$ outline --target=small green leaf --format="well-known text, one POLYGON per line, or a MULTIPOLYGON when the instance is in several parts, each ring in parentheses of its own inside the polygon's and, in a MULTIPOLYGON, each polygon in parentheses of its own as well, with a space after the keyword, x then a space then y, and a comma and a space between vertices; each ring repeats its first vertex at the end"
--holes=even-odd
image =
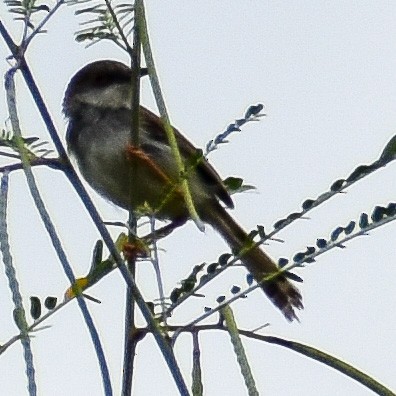
POLYGON ((360 216, 359 223, 359 227, 362 229, 366 228, 369 224, 368 215, 366 213, 362 213, 360 216))
POLYGON ((306 255, 310 255, 314 253, 315 253, 316 249, 312 246, 308 246, 310 247, 307 247, 307 249, 305 253, 306 255))
POLYGON ((98 240, 95 245, 93 252, 92 263, 92 267, 95 267, 102 262, 103 258, 103 242, 102 240, 98 240))
POLYGON ((344 230, 344 228, 340 226, 338 227, 331 233, 330 238, 332 242, 333 240, 333 242, 337 240, 340 235, 344 230))
POLYGON ((287 220, 291 220, 293 221, 301 217, 301 213, 295 212, 293 214, 292 212, 289 216, 288 214, 287 220))
POLYGON ((350 175, 347 179, 348 182, 353 182, 362 177, 372 172, 376 167, 372 165, 360 165, 362 166, 358 166, 350 175))
POLYGON ((315 201, 316 200, 311 199, 307 199, 303 202, 302 207, 305 211, 306 210, 310 209, 313 205, 315 201))
POLYGON ((297 275, 293 273, 286 271, 284 272, 284 276, 291 280, 293 280, 293 281, 302 283, 303 281, 303 279, 297 275))
POLYGON ((371 218, 374 222, 378 222, 378 221, 382 220, 382 219, 386 214, 386 210, 384 207, 380 206, 376 206, 373 211, 371 217, 371 218))
POLYGON ((266 238, 266 234, 263 226, 261 225, 257 225, 258 235, 259 233, 260 238, 266 238))
POLYGON ((293 258, 293 261, 297 263, 302 262, 303 258, 304 260, 305 254, 306 253, 300 252, 298 253, 296 253, 293 258))
POLYGON ((258 234, 259 236, 259 231, 257 230, 253 230, 248 233, 248 242, 246 243, 250 244, 250 241, 251 243, 258 234))
POLYGON ((213 264, 208 265, 207 269, 207 273, 210 274, 214 273, 216 270, 218 265, 217 261, 216 263, 211 263, 213 264))
POLYGON ((396 136, 395 134, 390 140, 385 147, 379 159, 380 163, 387 163, 395 159, 396 157, 396 136))
POLYGON ((327 241, 325 239, 319 238, 321 239, 317 239, 316 243, 317 247, 321 249, 327 246, 327 241))
POLYGON ((224 183, 226 188, 230 194, 242 193, 243 192, 256 189, 256 187, 251 185, 247 185, 243 184, 243 180, 242 178, 234 177, 228 177, 222 182, 224 183))
POLYGON ((13 311, 13 317, 16 324, 18 328, 22 333, 26 333, 28 326, 26 320, 25 313, 23 309, 24 308, 15 308, 13 311))
POLYGON ((220 266, 225 266, 228 262, 228 261, 232 256, 232 255, 228 253, 225 253, 223 254, 219 257, 218 262, 220 266))
POLYGON ((196 275, 203 270, 203 269, 206 264, 207 263, 203 263, 201 264, 195 265, 192 271, 192 274, 195 275, 196 275))
POLYGON ((285 222, 286 224, 287 219, 282 219, 273 224, 274 229, 277 229, 282 227, 285 222))
POLYGON ((177 288, 176 288, 171 292, 170 297, 169 297, 172 303, 176 303, 179 298, 180 297, 182 293, 181 289, 177 288))
POLYGON ((47 296, 44 302, 44 306, 49 310, 51 310, 55 308, 57 302, 57 298, 55 297, 47 296))
POLYGON ((33 136, 32 137, 28 137, 24 138, 23 139, 26 145, 31 145, 40 139, 38 138, 40 137, 33 136))
POLYGON ((279 258, 278 262, 278 266, 281 268, 285 267, 289 262, 290 261, 286 258, 279 258))
POLYGON ((245 118, 247 119, 253 116, 256 116, 263 110, 264 106, 264 105, 260 103, 260 104, 255 105, 251 105, 247 110, 245 114, 245 118))
POLYGON ((41 315, 41 302, 39 298, 35 296, 31 296, 30 299, 31 304, 30 311, 31 315, 34 320, 38 319, 41 315))
POLYGON ((339 191, 346 182, 344 179, 340 179, 336 181, 331 185, 330 190, 333 191, 339 191))
POLYGON ((189 277, 183 280, 182 283, 182 291, 184 292, 188 292, 192 290, 196 283, 196 277, 194 276, 189 276, 189 277))
POLYGON ((43 11, 50 12, 50 8, 46 5, 41 5, 36 7, 35 6, 35 11, 43 11))
POLYGON ((242 289, 238 286, 234 285, 231 289, 231 293, 234 294, 236 294, 240 292, 241 290, 242 289))
POLYGON ((243 183, 243 178, 233 177, 229 176, 231 177, 226 178, 223 182, 228 190, 232 190, 230 191, 236 190, 241 187, 243 183))
POLYGON ((389 204, 388 205, 386 209, 387 213, 388 216, 392 216, 396 215, 396 203, 391 203, 389 204))
POLYGON ((344 229, 345 234, 348 235, 352 233, 356 225, 356 222, 355 221, 351 221, 344 229))

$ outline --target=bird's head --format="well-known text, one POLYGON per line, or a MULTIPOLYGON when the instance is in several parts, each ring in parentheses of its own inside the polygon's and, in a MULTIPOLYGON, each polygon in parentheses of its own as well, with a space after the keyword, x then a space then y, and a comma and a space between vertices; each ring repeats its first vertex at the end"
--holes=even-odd
POLYGON ((132 72, 130 68, 124 64, 120 62, 109 60, 100 60, 88 64, 78 71, 72 78, 66 90, 63 105, 63 110, 66 117, 71 117, 76 111, 80 111, 86 105, 90 106, 119 109, 120 108, 131 108, 131 84, 132 72))

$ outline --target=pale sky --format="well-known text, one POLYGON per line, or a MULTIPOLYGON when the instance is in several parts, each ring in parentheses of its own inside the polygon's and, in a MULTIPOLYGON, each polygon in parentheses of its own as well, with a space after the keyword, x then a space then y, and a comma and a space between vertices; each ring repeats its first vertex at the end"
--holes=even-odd
MULTIPOLYGON (((333 2, 319 1, 276 2, 272 1, 175 1, 169 2, 147 1, 147 17, 157 69, 173 124, 200 147, 240 116, 251 104, 264 103, 268 117, 244 127, 242 133, 232 135, 231 142, 211 155, 210 160, 223 177, 238 176, 257 187, 257 193, 237 194, 233 214, 247 230, 260 224, 270 231, 274 222, 301 208, 301 202, 327 191, 334 180, 348 176, 356 166, 373 162, 396 131, 396 3, 384 1, 333 2)), ((396 324, 392 313, 396 304, 394 222, 348 243, 346 249, 333 250, 319 258, 317 262, 295 272, 305 280, 301 287, 305 308, 299 315, 301 323, 288 324, 259 290, 232 306, 240 328, 253 329, 267 322, 271 325, 260 332, 306 343, 345 360, 395 390, 396 324)), ((75 301, 44 324, 53 326, 36 334, 32 340, 39 396, 103 395, 99 368, 88 332, 75 301)), ((49 33, 36 38, 26 56, 62 138, 67 125, 61 113, 61 102, 67 82, 80 67, 93 60, 107 58, 128 61, 125 55, 109 42, 87 48, 72 38, 78 26, 72 8, 64 7, 47 26, 49 33)), ((13 257, 27 308, 30 295, 62 297, 68 284, 28 192, 22 171, 14 173, 10 181, 9 224, 13 257)), ((317 362, 280 347, 243 339, 260 394, 283 396, 340 395, 364 396, 373 394, 353 380, 317 362)), ((327 238, 334 227, 347 224, 375 206, 396 201, 394 176, 396 165, 392 163, 310 213, 310 220, 299 220, 278 235, 285 243, 272 242, 265 248, 274 258, 289 257, 315 243, 317 238, 327 238)), ((87 274, 92 250, 98 235, 80 201, 62 173, 42 168, 34 170, 40 187, 77 277, 87 274)), ((161 242, 160 261, 167 293, 199 263, 213 261, 228 248, 209 226, 203 235, 191 222, 161 242)), ((116 271, 88 291, 103 304, 88 304, 100 334, 108 361, 115 396, 120 392, 123 339, 124 283, 116 271)), ((247 394, 227 333, 201 333, 204 394, 236 396, 247 394)), ((155 342, 149 336, 138 346, 134 395, 177 395, 177 390, 155 342)), ((240 267, 230 270, 202 292, 207 296, 182 305, 170 320, 174 324, 186 323, 203 312, 203 306, 215 306, 217 295, 228 295, 232 284, 245 285, 245 271, 240 267)), ((27 394, 21 345, 15 344, 0 357, 1 394, 16 396, 27 394)), ((23 134, 50 139, 20 78, 17 87, 23 134)), ((0 345, 17 333, 6 276, 0 276, 0 345)), ((191 384, 192 337, 180 336, 175 348, 185 380, 191 384)), ((137 282, 148 301, 158 296, 151 263, 139 265, 137 282)), ((89 190, 105 220, 124 221, 127 215, 89 190)), ((6 7, 1 2, 0 17, 15 38, 19 37, 19 27, 6 13, 6 7)), ((156 111, 147 80, 143 85, 142 103, 156 111)), ((0 71, 2 76, 7 69, 5 44, 0 40, 0 71)), ((0 99, 0 120, 7 119, 4 94, 0 99)))

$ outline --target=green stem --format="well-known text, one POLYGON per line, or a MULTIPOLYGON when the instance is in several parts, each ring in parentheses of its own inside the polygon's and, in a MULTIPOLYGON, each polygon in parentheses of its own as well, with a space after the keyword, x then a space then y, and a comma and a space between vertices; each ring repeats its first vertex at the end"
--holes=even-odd
POLYGON ((248 391, 249 396, 258 396, 259 393, 256 387, 252 372, 239 334, 238 328, 232 311, 230 306, 228 305, 221 310, 221 313, 225 321, 226 327, 231 339, 238 362, 248 391))
MULTIPOLYGON (((138 1, 135 5, 135 12, 139 12, 142 17, 138 19, 138 26, 144 54, 154 95, 163 123, 165 130, 178 171, 179 175, 184 175, 184 165, 178 146, 174 131, 170 123, 169 116, 166 107, 164 99, 161 92, 158 76, 155 69, 154 61, 149 40, 144 7, 143 2, 138 1)), ((183 196, 189 213, 191 217, 201 231, 204 231, 204 226, 195 208, 191 193, 189 187, 187 179, 181 179, 180 184, 183 192, 183 196)))

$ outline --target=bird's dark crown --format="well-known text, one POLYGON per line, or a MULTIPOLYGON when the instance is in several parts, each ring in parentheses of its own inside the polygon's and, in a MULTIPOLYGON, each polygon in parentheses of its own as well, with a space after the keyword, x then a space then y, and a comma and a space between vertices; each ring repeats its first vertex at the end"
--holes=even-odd
MULTIPOLYGON (((100 60, 88 64, 78 71, 73 77, 69 83, 65 93, 63 107, 65 115, 68 116, 72 113, 76 101, 87 101, 87 95, 90 95, 94 101, 96 95, 97 104, 101 105, 97 93, 102 93, 113 86, 127 86, 131 80, 131 69, 121 62, 110 60, 100 60)), ((121 93, 120 91, 120 96, 125 96, 121 93)), ((114 105, 116 104, 117 100, 115 100, 114 105)))

